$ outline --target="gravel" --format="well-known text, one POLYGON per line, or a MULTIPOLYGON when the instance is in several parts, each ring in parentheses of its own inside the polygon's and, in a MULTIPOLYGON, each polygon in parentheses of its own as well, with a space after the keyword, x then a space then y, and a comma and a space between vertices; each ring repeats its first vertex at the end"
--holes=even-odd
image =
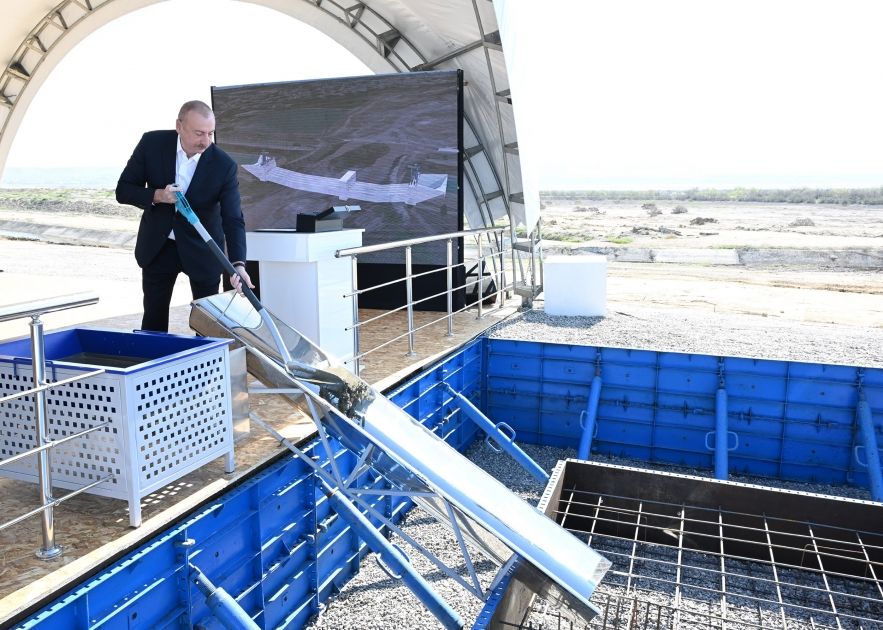
POLYGON ((731 315, 707 312, 699 314, 678 310, 633 308, 626 311, 611 311, 607 317, 579 317, 551 316, 540 310, 531 310, 499 323, 487 332, 490 337, 570 344, 577 344, 702 354, 877 367, 883 367, 883 328, 817 324, 774 319, 751 315, 731 315))
MULTIPOLYGON (((605 318, 548 316, 542 310, 530 310, 499 323, 486 333, 491 337, 563 343, 651 349, 665 351, 883 367, 883 330, 772 320, 755 316, 741 316, 707 313, 700 315, 671 310, 631 309, 627 312, 612 312, 605 318)), ((370 554, 362 563, 359 573, 307 628, 324 629, 419 629, 440 627, 439 623, 401 582, 387 577, 370 554)), ((545 488, 505 454, 498 454, 479 441, 465 455, 534 506, 545 488)), ((483 604, 402 542, 397 535, 391 539, 405 549, 418 570, 471 627, 483 604)), ((403 519, 403 530, 439 555, 448 565, 462 568, 461 558, 449 530, 416 508, 403 519)), ((804 492, 833 493, 867 500, 868 492, 863 489, 790 482, 771 483, 769 479, 738 477, 733 480, 783 487, 804 492)), ((575 456, 575 450, 522 444, 523 449, 548 472, 561 459, 575 456)), ((644 615, 657 614, 672 604, 671 593, 642 591, 644 615)), ((625 592, 613 577, 608 586, 605 579, 595 596, 597 602, 614 601, 625 592)), ((485 588, 496 574, 498 568, 474 552, 480 580, 485 588)), ((534 627, 559 627, 553 610, 550 616, 535 613, 529 618, 534 627)), ((593 455, 593 461, 648 467, 646 463, 620 458, 593 455)), ((711 477, 712 471, 665 466, 648 466, 657 469, 711 477)), ((712 611, 697 600, 683 610, 688 616, 692 605, 700 618, 712 611)), ((745 623, 757 623, 756 611, 746 612, 745 623)))
MULTIPOLYGON (((436 619, 401 581, 391 579, 377 563, 376 554, 371 553, 362 561, 359 572, 326 607, 320 616, 305 627, 317 630, 362 630, 425 629, 442 627, 436 619)), ((389 538, 408 554, 413 565, 439 595, 463 618, 467 627, 471 627, 484 604, 454 580, 445 575, 424 557, 410 547, 396 534, 389 538)), ((468 580, 463 561, 455 540, 449 529, 437 522, 423 510, 415 507, 406 515, 401 525, 407 535, 412 536, 449 566, 458 569, 459 574, 468 580)), ((471 447, 465 455, 490 474, 501 480, 526 501, 536 505, 545 487, 506 455, 495 453, 481 441, 471 447)), ((525 449, 539 465, 550 472, 566 449, 540 446, 525 445, 525 449)), ((482 588, 487 589, 499 568, 470 546, 470 553, 482 588)))

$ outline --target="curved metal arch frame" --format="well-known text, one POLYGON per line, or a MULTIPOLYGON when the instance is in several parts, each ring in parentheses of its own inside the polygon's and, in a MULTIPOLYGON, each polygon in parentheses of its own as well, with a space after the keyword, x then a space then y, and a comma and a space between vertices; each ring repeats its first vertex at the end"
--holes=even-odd
POLYGON ((25 91, 34 76, 39 70, 48 54, 53 51, 66 35, 74 28, 100 8, 109 4, 112 0, 100 0, 96 2, 89 0, 63 0, 41 19, 20 44, 0 76, 0 112, 5 111, 0 128, 0 138, 7 132, 8 123, 23 91, 25 91))
MULTIPOLYGON (((395 28, 389 20, 374 9, 359 1, 348 8, 336 0, 299 0, 347 26, 369 45, 397 72, 422 71, 442 64, 459 55, 479 47, 484 47, 491 88, 494 92, 496 84, 488 48, 493 45, 484 31, 477 6, 473 0, 476 23, 482 34, 481 39, 437 60, 428 60, 415 44, 395 28), (411 65, 406 58, 410 57, 419 62, 411 65)), ((8 124, 22 94, 42 65, 46 57, 74 28, 100 8, 110 5, 116 0, 63 0, 44 16, 24 39, 0 75, 0 113, 5 113, 0 124, 0 139, 8 132, 8 124)), ((500 197, 514 230, 510 202, 516 193, 505 194, 510 187, 506 150, 507 145, 502 126, 499 95, 494 93, 495 110, 500 137, 504 175, 501 179, 498 169, 484 145, 479 143, 463 154, 465 164, 472 173, 472 177, 466 176, 473 198, 486 227, 493 226, 493 215, 489 203, 490 199, 500 197), (485 192, 473 159, 483 152, 497 190, 485 192)), ((464 115, 464 120, 480 143, 480 137, 468 116, 464 115)))

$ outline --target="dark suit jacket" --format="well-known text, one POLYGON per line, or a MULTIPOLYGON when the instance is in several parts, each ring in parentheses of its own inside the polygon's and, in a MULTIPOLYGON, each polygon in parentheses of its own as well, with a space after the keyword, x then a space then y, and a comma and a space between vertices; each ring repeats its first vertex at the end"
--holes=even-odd
MULTIPOLYGON (((175 181, 177 131, 148 131, 141 138, 119 179, 116 190, 116 198, 119 203, 133 205, 144 210, 140 223, 135 250, 136 262, 143 268, 148 267, 163 246, 173 226, 184 273, 196 281, 210 282, 224 271, 221 265, 212 255, 195 230, 174 208, 172 204, 152 204, 154 189, 161 189, 175 181)), ((212 144, 202 154, 186 194, 189 203, 218 246, 225 250, 231 261, 246 261, 246 242, 244 220, 241 212, 236 163, 221 149, 212 144)))

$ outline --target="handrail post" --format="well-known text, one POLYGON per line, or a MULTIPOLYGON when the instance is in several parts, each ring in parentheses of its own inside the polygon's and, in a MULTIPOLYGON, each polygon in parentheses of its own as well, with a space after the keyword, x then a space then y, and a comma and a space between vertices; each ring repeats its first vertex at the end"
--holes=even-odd
POLYGON ((449 238, 446 243, 447 269, 447 337, 453 337, 453 281, 453 240, 449 238))
POLYGON ((478 233, 476 238, 477 242, 478 257, 477 268, 477 274, 478 278, 476 287, 477 305, 477 319, 482 319, 483 315, 483 300, 484 300, 482 284, 483 283, 484 261, 482 247, 482 234, 478 233))
POLYGON ((412 265, 412 250, 411 246, 406 246, 405 250, 406 282, 407 315, 408 327, 408 338, 409 350, 406 356, 416 356, 415 348, 414 329, 413 300, 413 283, 412 276, 413 272, 412 265))
POLYGON ((353 255, 351 258, 351 271, 352 305, 353 337, 353 349, 354 347, 353 362, 354 374, 360 377, 360 361, 359 357, 360 351, 360 337, 359 314, 358 291, 358 273, 357 256, 353 255))
POLYGON ((542 262, 542 256, 537 257, 537 250, 540 246, 542 238, 542 221, 538 220, 535 229, 536 236, 534 240, 531 244, 531 252, 532 264, 531 268, 532 286, 532 294, 537 295, 537 274, 539 277, 539 286, 544 288, 544 282, 542 262))
MULTIPOLYGON (((49 449, 43 449, 38 454, 38 468, 39 494, 41 505, 47 506, 41 514, 42 526, 42 548, 35 553, 40 559, 51 559, 61 554, 61 548, 55 544, 54 523, 54 508, 52 504, 52 485, 49 449)), ((45 384, 45 350, 43 334, 43 325, 39 313, 31 316, 32 320, 30 324, 33 378, 35 388, 45 384)), ((47 424, 46 391, 40 390, 34 393, 36 434, 37 447, 43 446, 47 441, 47 424)))
POLYGON ((499 266, 497 284, 497 295, 498 309, 504 309, 504 289, 503 285, 505 281, 504 262, 505 261, 504 250, 503 235, 501 231, 499 234, 499 266))
MULTIPOLYGON (((466 304, 454 311, 453 291, 458 288, 464 289, 477 284, 478 306, 476 319, 482 319, 485 315, 484 300, 494 297, 499 300, 499 308, 503 309, 505 301, 515 292, 520 272, 523 282, 527 272, 513 248, 512 257, 511 282, 507 282, 505 240, 505 226, 475 229, 372 245, 338 249, 335 253, 336 258, 351 257, 355 270, 355 257, 376 252, 405 249, 406 271, 404 276, 361 291, 366 292, 405 282, 406 292, 405 308, 407 312, 409 349, 405 356, 417 356, 415 339, 416 331, 441 322, 441 317, 416 327, 414 319, 414 279, 440 270, 433 270, 415 274, 413 269, 412 246, 447 241, 447 313, 442 317, 447 320, 448 337, 453 337, 453 315, 472 308, 471 297, 467 292, 466 304), (468 268, 468 254, 463 253, 454 261, 453 238, 465 239, 475 237, 478 247, 477 267, 481 273, 475 282, 470 282, 464 270, 462 283, 455 286, 454 267, 468 268), (488 261, 495 267, 489 274, 489 279, 497 282, 498 286, 493 296, 483 294, 484 272, 488 261), (485 233, 490 251, 486 257, 483 251, 485 233), (499 269, 495 268, 499 258, 499 269), (497 246, 499 251, 492 249, 497 246)), ((358 355, 365 356, 378 348, 369 349, 363 354, 360 349, 361 343, 356 300, 353 304, 356 332, 355 341, 358 355)), ((381 346, 401 340, 406 334, 400 334, 381 346)), ((441 296, 441 292, 417 300, 421 302, 441 296)), ((515 243, 514 228, 508 227, 512 235, 511 244, 515 243)), ((381 314, 366 321, 368 323, 385 316, 381 314)), ((386 314, 402 311, 402 305, 386 314)), ((360 364, 356 364, 354 372, 359 375, 360 364)), ((353 294, 358 294, 357 285, 354 285, 353 294)), ((353 278, 357 277, 354 269, 353 278)))
MULTIPOLYGON (((514 222, 510 221, 509 229, 510 231, 510 244, 512 267, 511 273, 512 275, 512 286, 513 296, 517 286, 517 282, 518 256, 516 252, 516 245, 517 237, 514 222)), ((526 281, 524 283, 526 286, 526 281)))

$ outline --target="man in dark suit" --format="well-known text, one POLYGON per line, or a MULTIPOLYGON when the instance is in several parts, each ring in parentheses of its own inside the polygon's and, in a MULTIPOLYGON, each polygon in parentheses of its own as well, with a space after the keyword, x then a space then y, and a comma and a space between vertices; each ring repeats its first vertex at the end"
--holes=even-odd
POLYGON ((219 282, 223 269, 192 226, 175 209, 175 192, 182 189, 196 214, 215 242, 223 249, 240 274, 231 276, 231 285, 241 292, 241 278, 251 287, 251 282, 245 270, 246 244, 244 221, 241 210, 236 163, 222 150, 213 144, 215 120, 211 107, 200 101, 189 101, 182 106, 174 130, 146 132, 141 138, 119 179, 115 196, 119 203, 133 205, 143 210, 136 241, 135 258, 142 271, 143 307, 142 329, 167 332, 171 297, 178 274, 182 271, 189 277, 193 300, 218 293, 219 282))

